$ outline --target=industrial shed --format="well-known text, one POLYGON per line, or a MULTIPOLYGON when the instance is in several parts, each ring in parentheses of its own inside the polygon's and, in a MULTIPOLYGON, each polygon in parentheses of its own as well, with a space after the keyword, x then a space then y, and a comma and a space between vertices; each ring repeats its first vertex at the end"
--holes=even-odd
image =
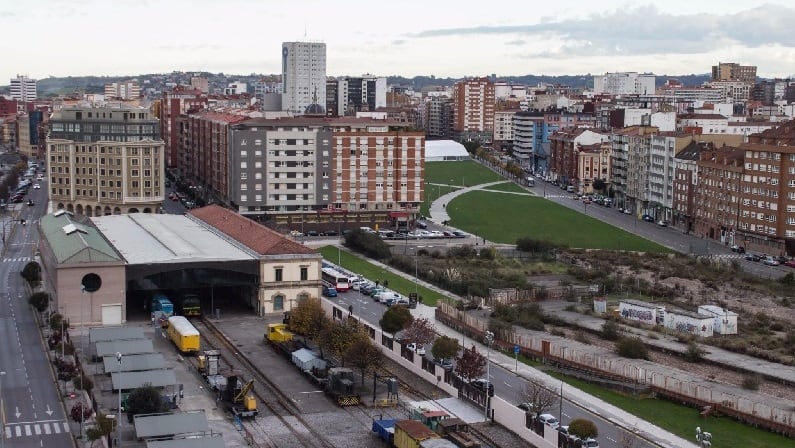
POLYGON ((682 310, 668 310, 665 315, 665 327, 674 330, 691 334, 702 337, 709 337, 713 336, 713 323, 714 317, 682 310))
POLYGON ((134 415, 134 426, 137 438, 148 438, 172 436, 182 434, 194 434, 208 432, 209 428, 206 416, 204 410, 193 411, 174 413, 168 413, 141 415, 134 415))
POLYGON ((130 372, 111 372, 112 390, 128 390, 142 387, 147 384, 156 387, 174 386, 177 382, 174 370, 162 369, 160 370, 153 370, 130 372))
POLYGON ((702 315, 713 317, 713 328, 715 333, 722 334, 737 334, 738 314, 718 306, 712 305, 703 305, 698 307, 698 313, 702 315))
POLYGON ((465 147, 461 144, 452 140, 426 140, 425 145, 425 162, 450 161, 470 160, 470 156, 465 147))
POLYGON ((158 353, 151 353, 147 354, 139 354, 123 356, 120 367, 115 355, 103 357, 104 372, 109 373, 122 371, 123 372, 136 371, 157 370, 165 368, 165 360, 162 354, 158 353))
POLYGON ((665 308, 661 306, 636 300, 621 300, 619 303, 619 315, 623 318, 629 320, 636 321, 651 325, 660 324, 664 322, 665 308))
POLYGON ((112 356, 116 356, 117 352, 123 355, 153 353, 155 352, 152 341, 149 339, 139 339, 135 340, 127 340, 103 342, 96 342, 96 355, 99 357, 112 356))
POLYGON ((194 437, 183 439, 147 441, 146 447, 149 448, 225 448, 221 433, 202 437, 194 437))
POLYGON ((118 340, 127 340, 146 339, 142 327, 116 326, 109 326, 107 327, 95 327, 89 329, 89 342, 91 343, 117 341, 118 340))

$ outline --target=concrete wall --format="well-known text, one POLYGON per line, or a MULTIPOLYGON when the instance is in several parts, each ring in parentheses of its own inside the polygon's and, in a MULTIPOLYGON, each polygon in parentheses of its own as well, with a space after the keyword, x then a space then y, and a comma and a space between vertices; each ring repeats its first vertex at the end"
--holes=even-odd
POLYGON ((126 275, 124 265, 106 266, 93 266, 82 264, 73 267, 67 266, 60 266, 57 270, 55 288, 53 293, 55 310, 62 313, 73 327, 81 325, 102 325, 102 305, 122 304, 122 320, 126 322, 126 275), (101 278, 102 282, 100 289, 93 293, 83 292, 81 288, 83 276, 90 273, 95 273, 101 278))

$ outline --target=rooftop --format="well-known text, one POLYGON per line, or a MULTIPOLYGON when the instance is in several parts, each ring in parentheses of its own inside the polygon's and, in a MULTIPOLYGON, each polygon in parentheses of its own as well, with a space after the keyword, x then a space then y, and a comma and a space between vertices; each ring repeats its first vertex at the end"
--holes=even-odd
POLYGON ((121 262, 122 258, 110 244, 105 240, 97 229, 89 225, 85 225, 75 221, 71 213, 60 210, 54 213, 43 216, 40 221, 40 229, 47 243, 52 250, 59 264, 76 263, 106 263, 121 262))

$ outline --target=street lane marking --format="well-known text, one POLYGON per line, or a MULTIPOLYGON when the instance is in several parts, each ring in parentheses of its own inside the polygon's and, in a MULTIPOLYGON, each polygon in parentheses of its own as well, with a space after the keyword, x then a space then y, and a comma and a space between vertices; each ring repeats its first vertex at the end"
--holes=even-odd
POLYGON ((40 435, 42 431, 41 430, 40 425, 36 424, 35 426, 34 424, 34 431, 36 435, 40 435))
POLYGON ((31 429, 30 425, 25 425, 24 427, 25 431, 25 435, 28 436, 32 435, 31 429))
POLYGON ((64 431, 65 433, 69 433, 70 432, 70 428, 68 422, 63 422, 64 431))
POLYGON ((51 432, 50 425, 47 423, 45 423, 44 426, 45 434, 49 435, 51 432))

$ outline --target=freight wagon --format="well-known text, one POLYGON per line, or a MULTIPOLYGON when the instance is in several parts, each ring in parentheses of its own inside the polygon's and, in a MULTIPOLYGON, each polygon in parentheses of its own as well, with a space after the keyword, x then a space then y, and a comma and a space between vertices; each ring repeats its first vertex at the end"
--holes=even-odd
POLYGON ((439 435, 418 421, 414 420, 401 420, 395 422, 394 437, 394 446, 398 448, 420 448, 420 443, 426 440, 433 439, 440 439, 439 435))
POLYGON ((187 318, 180 316, 173 316, 168 319, 168 325, 167 332, 169 337, 178 349, 183 353, 188 353, 192 354, 200 351, 200 334, 187 318))

